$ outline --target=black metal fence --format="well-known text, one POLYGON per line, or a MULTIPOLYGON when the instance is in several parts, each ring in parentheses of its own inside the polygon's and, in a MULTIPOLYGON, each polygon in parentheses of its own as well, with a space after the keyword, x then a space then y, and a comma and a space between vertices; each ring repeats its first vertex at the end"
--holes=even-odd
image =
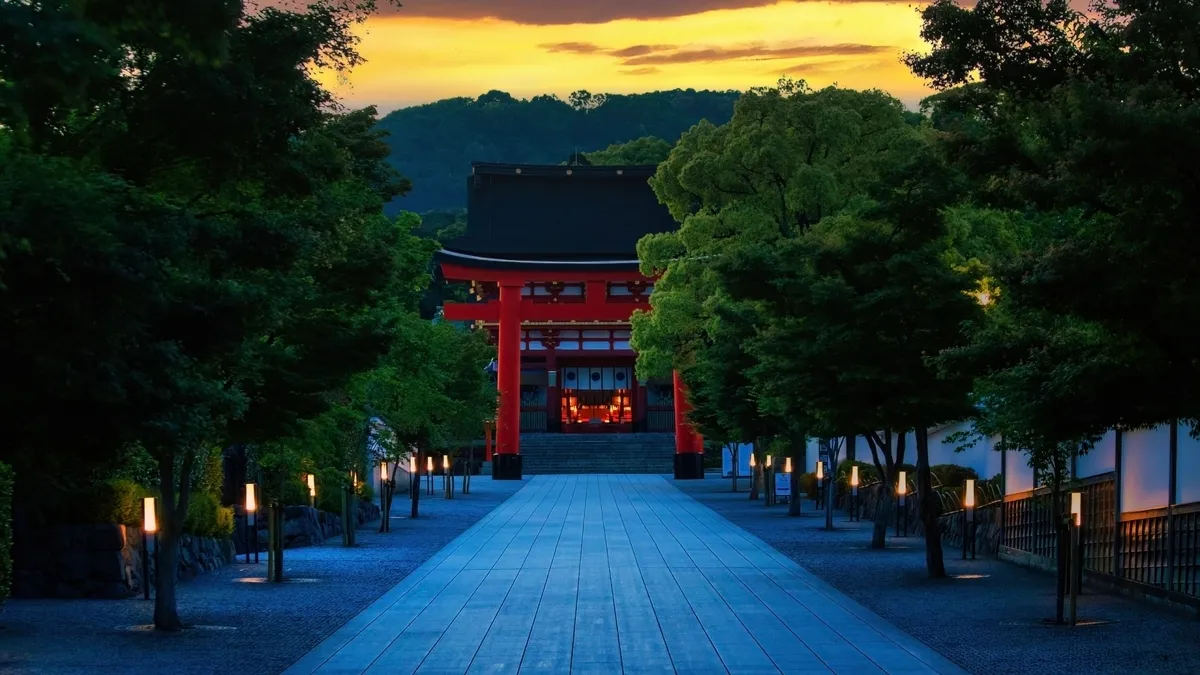
POLYGON ((1053 561, 1057 558, 1056 524, 1069 512, 1069 491, 1082 492, 1082 524, 1080 536, 1084 570, 1200 601, 1200 503, 1120 514, 1118 520, 1115 473, 1107 473, 1083 480, 1066 490, 1056 508, 1049 489, 1045 487, 1010 495, 1005 498, 1003 543, 1005 547, 1053 561))

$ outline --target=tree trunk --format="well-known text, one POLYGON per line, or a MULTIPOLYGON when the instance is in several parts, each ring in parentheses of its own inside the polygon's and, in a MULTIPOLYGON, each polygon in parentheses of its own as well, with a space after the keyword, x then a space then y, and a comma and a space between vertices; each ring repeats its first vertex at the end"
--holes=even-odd
POLYGON ((739 451, 740 445, 735 443, 731 443, 729 444, 732 461, 732 493, 738 493, 739 465, 739 451))
POLYGON ((183 628, 177 609, 177 587, 174 573, 178 566, 180 537, 173 527, 169 527, 164 524, 160 531, 156 556, 154 580, 155 585, 154 626, 158 631, 177 632, 183 628))
MULTIPOLYGON (((833 504, 836 494, 836 474, 834 470, 826 466, 825 485, 826 530, 833 530, 833 504)), ((837 466, 839 453, 837 452, 836 439, 831 441, 827 444, 828 452, 827 456, 829 464, 833 467, 837 466)))
POLYGON ((169 450, 164 450, 158 454, 160 486, 160 497, 158 501, 159 521, 158 549, 156 549, 154 627, 158 631, 177 632, 184 628, 177 611, 176 572, 178 565, 180 540, 189 502, 190 482, 194 453, 189 451, 184 454, 179 480, 178 501, 176 500, 175 453, 169 450))
POLYGON ((890 479, 891 455, 891 448, 892 436, 890 431, 886 431, 881 439, 874 431, 865 437, 871 453, 873 463, 881 480, 880 484, 876 487, 878 494, 873 522, 873 528, 870 549, 882 549, 886 547, 886 536, 890 511, 890 497, 887 485, 890 479), (886 461, 881 463, 880 458, 881 451, 886 461))
POLYGON ((928 439, 928 429, 919 425, 915 431, 917 447, 918 498, 920 503, 920 514, 925 534, 927 570, 929 578, 946 578, 940 530, 938 526, 936 510, 934 504, 929 458, 928 439))
POLYGON ((1061 482, 1056 472, 1054 483, 1051 494, 1051 521, 1054 525, 1056 533, 1056 548, 1057 552, 1056 571, 1056 607, 1055 622, 1060 625, 1065 623, 1065 604, 1069 574, 1068 567, 1068 539, 1065 520, 1062 515, 1063 511, 1061 499, 1061 482))
POLYGON ((754 463, 751 469, 751 483, 749 496, 749 500, 758 500, 762 475, 763 464, 759 449, 760 446, 757 437, 752 444, 752 455, 754 463))
POLYGON ((870 548, 875 549, 882 549, 886 547, 886 537, 893 510, 893 502, 892 495, 887 483, 885 482, 878 485, 879 494, 875 513, 873 530, 870 548))

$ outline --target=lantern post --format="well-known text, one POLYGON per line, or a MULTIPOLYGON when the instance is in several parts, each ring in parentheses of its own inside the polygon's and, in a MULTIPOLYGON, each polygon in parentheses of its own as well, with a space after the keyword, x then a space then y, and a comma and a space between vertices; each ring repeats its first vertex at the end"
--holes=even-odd
POLYGON ((966 479, 964 488, 963 533, 962 559, 966 560, 968 553, 973 561, 976 557, 975 535, 976 529, 975 509, 976 505, 975 479, 966 479))
POLYGON ((155 497, 144 497, 144 512, 143 525, 141 537, 142 541, 142 576, 143 596, 145 600, 150 600, 150 547, 153 546, 156 564, 157 562, 157 548, 158 531, 155 497))

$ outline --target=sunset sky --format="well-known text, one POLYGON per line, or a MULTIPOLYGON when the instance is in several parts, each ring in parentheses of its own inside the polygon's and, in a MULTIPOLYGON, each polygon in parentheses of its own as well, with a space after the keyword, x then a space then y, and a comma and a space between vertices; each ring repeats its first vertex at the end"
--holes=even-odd
POLYGON ((361 51, 369 62, 353 71, 347 82, 326 81, 351 106, 378 104, 380 112, 454 96, 475 96, 495 88, 523 98, 545 93, 563 96, 579 88, 595 92, 628 93, 678 88, 737 89, 774 84, 783 74, 820 86, 835 83, 848 88, 883 88, 913 107, 929 90, 898 62, 901 52, 922 48, 917 2, 774 0, 408 0, 402 9, 388 8, 363 26, 361 51))

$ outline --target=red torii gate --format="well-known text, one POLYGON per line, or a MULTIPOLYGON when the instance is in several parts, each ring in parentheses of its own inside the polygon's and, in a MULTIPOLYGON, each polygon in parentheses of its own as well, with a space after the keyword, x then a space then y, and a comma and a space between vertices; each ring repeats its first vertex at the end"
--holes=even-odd
MULTIPOLYGON (((486 282, 495 283, 499 288, 499 300, 476 303, 445 303, 442 316, 449 321, 496 323, 498 328, 497 384, 500 400, 496 424, 496 449, 493 458, 493 479, 520 479, 522 475, 520 451, 521 326, 523 322, 578 324, 598 322, 629 322, 634 309, 650 310, 648 303, 609 302, 607 284, 637 282, 652 283, 653 279, 629 270, 566 269, 556 266, 545 269, 492 269, 442 261, 441 267, 444 278, 449 281, 486 282), (583 283, 585 288, 583 303, 539 303, 523 296, 523 289, 530 283, 583 283)), ((682 381, 676 372, 673 377, 676 457, 675 462, 675 478, 703 478, 703 439, 685 422, 689 407, 682 381)))

